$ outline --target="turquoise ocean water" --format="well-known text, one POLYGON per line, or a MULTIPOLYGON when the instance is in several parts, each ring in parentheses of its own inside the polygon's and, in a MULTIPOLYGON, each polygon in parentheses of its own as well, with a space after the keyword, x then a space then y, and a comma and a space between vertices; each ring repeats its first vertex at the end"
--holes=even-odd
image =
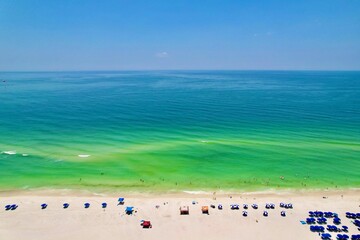
POLYGON ((250 71, 154 71, 150 72, 66 72, 20 73, 0 72, 0 186, 0 190, 39 188, 65 188, 76 189, 157 191, 178 190, 234 190, 247 191, 273 189, 347 188, 360 186, 360 72, 250 71))

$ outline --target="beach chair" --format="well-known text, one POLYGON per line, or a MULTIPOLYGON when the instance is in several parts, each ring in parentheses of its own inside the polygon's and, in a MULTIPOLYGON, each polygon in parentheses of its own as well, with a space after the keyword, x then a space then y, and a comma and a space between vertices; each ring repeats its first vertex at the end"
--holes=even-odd
POLYGON ((192 201, 192 204, 195 205, 196 203, 196 201, 192 201))
POLYGON ((68 203, 64 203, 63 206, 64 209, 66 209, 70 206, 69 205, 68 203))
POLYGON ((360 219, 360 213, 356 213, 356 218, 359 219, 360 219))
POLYGON ((357 220, 353 221, 353 224, 358 227, 360 227, 360 220, 357 220))
POLYGON ((209 214, 209 210, 208 206, 202 206, 201 210, 203 214, 209 214))
POLYGON ((243 208, 246 209, 248 209, 248 204, 243 204, 243 208))
POLYGON ((317 223, 320 224, 326 224, 327 223, 327 219, 322 217, 321 217, 317 219, 317 223))
POLYGON ((9 210, 13 211, 17 209, 18 207, 18 205, 14 204, 12 204, 11 207, 11 209, 9 210))
POLYGON ((349 239, 349 236, 345 234, 337 234, 337 239, 340 240, 345 240, 349 239))
POLYGON ((348 232, 348 227, 346 226, 342 226, 341 230, 344 232, 348 232))
POLYGON ((180 215, 189 215, 189 207, 187 206, 181 206, 180 209, 180 215))
POLYGON ((143 228, 152 228, 152 225, 150 221, 142 221, 142 223, 141 224, 143 228))
POLYGON ((337 225, 341 224, 341 219, 337 217, 336 217, 333 219, 333 223, 337 225))
POLYGON ((11 210, 11 205, 6 205, 5 208, 6 212, 7 211, 11 210))
POLYGON ((230 204, 230 209, 233 210, 239 210, 239 205, 237 204, 232 204, 231 206, 230 204))
POLYGON ((105 203, 102 203, 102 207, 103 209, 107 207, 107 203, 103 202, 105 203))
POLYGON ((275 204, 270 204, 270 208, 273 209, 275 209, 275 204))
POLYGON ((285 208, 290 209, 294 208, 293 207, 292 203, 288 203, 290 204, 286 204, 285 207, 285 208))
POLYGON ((266 204, 265 207, 266 209, 270 209, 270 204, 266 204))
POLYGON ((129 206, 125 208, 125 213, 128 215, 132 215, 133 211, 134 211, 134 207, 130 206, 129 206))
POLYGON ((219 204, 218 207, 219 210, 222 210, 223 208, 222 204, 219 204))
POLYGON ((44 203, 42 204, 41 205, 41 209, 46 209, 48 205, 44 203))
POLYGON ((242 215, 245 217, 249 216, 248 215, 248 212, 247 211, 243 211, 242 215))
POLYGON ((355 234, 351 235, 351 240, 360 240, 360 235, 356 235, 355 234))
POLYGON ((281 216, 284 217, 286 216, 286 212, 285 211, 281 211, 281 216))
POLYGON ((280 208, 284 208, 285 206, 285 204, 281 202, 280 205, 279 203, 280 208))
POLYGON ((315 219, 313 218, 307 218, 306 221, 307 224, 314 224, 315 223, 315 219))
POLYGON ((268 212, 266 211, 264 211, 263 214, 263 216, 267 217, 268 216, 268 212))
POLYGON ((256 204, 252 204, 252 208, 254 209, 258 209, 258 205, 256 204))
POLYGON ((125 201, 124 203, 124 198, 120 197, 118 200, 118 205, 124 205, 125 201))
POLYGON ((90 203, 85 203, 84 206, 86 209, 90 207, 90 203))
POLYGON ((321 234, 321 239, 328 240, 332 239, 331 238, 331 235, 328 233, 325 233, 321 234))
POLYGON ((211 204, 210 207, 214 209, 215 209, 215 205, 211 204))
POLYGON ((332 218, 333 217, 333 213, 331 212, 324 212, 324 217, 328 218, 332 218))

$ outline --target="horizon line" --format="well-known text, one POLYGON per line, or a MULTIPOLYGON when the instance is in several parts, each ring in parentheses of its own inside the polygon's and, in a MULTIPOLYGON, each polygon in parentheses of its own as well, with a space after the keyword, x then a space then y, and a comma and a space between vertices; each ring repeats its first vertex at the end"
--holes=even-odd
POLYGON ((303 72, 359 72, 360 70, 360 69, 120 69, 116 70, 112 69, 84 70, 77 70, 0 70, 0 73, 7 73, 14 72, 12 73, 20 72, 18 73, 25 72, 29 72, 27 73, 36 72, 44 72, 42 73, 49 72, 127 72, 131 71, 138 72, 143 72, 148 71, 146 72, 167 71, 270 71, 268 72, 273 71, 273 72, 277 71, 282 72, 291 71, 296 72, 294 71, 303 72))

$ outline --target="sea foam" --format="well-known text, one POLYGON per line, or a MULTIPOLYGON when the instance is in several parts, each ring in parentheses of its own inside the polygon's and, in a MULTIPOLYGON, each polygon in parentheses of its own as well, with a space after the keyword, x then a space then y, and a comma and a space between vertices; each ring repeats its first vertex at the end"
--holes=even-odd
POLYGON ((4 151, 0 153, 10 155, 15 155, 16 153, 16 151, 4 151))

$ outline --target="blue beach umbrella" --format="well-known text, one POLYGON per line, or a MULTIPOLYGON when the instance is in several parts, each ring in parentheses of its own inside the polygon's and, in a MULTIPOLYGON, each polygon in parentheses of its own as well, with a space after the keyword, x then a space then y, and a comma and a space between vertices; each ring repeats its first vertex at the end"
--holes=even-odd
POLYGON ((134 209, 134 207, 128 206, 127 208, 126 206, 125 212, 127 215, 131 215, 133 213, 134 209))

